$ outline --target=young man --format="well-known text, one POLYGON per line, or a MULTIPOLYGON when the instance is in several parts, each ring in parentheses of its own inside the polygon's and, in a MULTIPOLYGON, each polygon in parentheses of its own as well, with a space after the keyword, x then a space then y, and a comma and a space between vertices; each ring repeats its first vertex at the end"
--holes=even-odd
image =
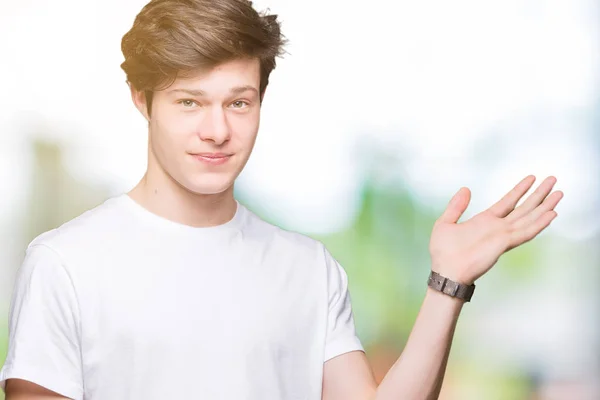
POLYGON ((465 187, 457 193, 435 225, 431 239, 432 270, 441 275, 431 278, 422 308, 402 356, 378 388, 355 331, 345 271, 320 242, 266 223, 234 199, 233 184, 251 154, 259 126, 260 108, 270 74, 284 42, 275 15, 258 14, 246 0, 153 0, 141 11, 122 43, 125 70, 134 103, 149 124, 148 168, 137 187, 32 240, 20 269, 11 305, 9 351, 0 379, 6 386, 7 400, 32 399, 202 399, 301 400, 435 399, 439 393, 454 330, 463 302, 471 297, 474 281, 491 268, 502 253, 533 238, 551 222, 562 192, 549 195, 556 180, 548 177, 522 205, 515 206, 535 180, 528 176, 494 206, 464 223, 456 224, 469 203, 470 193, 465 187))

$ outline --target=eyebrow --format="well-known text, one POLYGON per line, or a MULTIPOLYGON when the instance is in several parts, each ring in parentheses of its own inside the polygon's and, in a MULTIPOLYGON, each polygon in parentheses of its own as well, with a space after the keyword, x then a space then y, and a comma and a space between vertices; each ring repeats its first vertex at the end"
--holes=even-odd
MULTIPOLYGON (((258 94, 258 90, 254 87, 249 85, 243 86, 237 86, 230 89, 230 94, 239 94, 248 91, 252 91, 258 94)), ((184 89, 173 89, 168 92, 173 93, 179 92, 188 94, 188 95, 200 97, 205 95, 205 92, 201 90, 184 89)))

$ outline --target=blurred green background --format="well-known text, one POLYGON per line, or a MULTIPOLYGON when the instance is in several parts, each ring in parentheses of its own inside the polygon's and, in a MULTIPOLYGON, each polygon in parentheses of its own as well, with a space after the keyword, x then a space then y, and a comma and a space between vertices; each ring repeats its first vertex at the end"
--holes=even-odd
MULTIPOLYGON (((459 322, 440 400, 483 400, 591 400, 600 398, 600 301, 595 283, 600 279, 600 102, 597 1, 487 1, 364 2, 264 0, 254 4, 279 14, 290 43, 287 55, 274 71, 263 107, 261 129, 252 158, 235 186, 238 200, 270 222, 320 239, 347 270, 358 332, 379 380, 401 353, 424 296, 429 267, 428 240, 434 222, 458 188, 468 186, 474 195, 465 219, 488 207, 526 175, 555 176, 566 196, 557 209, 559 217, 539 238, 503 256, 491 272, 479 280, 472 303, 466 305, 459 322)), ((7 79, 0 94, 0 275, 0 361, 6 357, 8 308, 15 274, 28 241, 133 186, 145 170, 146 143, 144 122, 130 103, 120 64, 119 42, 145 0, 28 1, 7 3, 0 19, 0 51, 7 55, 0 68, 7 79)))

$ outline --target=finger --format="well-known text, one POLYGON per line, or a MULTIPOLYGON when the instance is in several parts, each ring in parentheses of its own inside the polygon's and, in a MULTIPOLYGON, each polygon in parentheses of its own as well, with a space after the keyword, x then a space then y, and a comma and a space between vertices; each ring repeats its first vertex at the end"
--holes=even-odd
POLYGON ((533 193, 528 197, 526 201, 522 203, 519 207, 515 208, 507 217, 507 221, 515 221, 519 219, 532 211, 541 204, 551 191, 554 186, 556 182, 556 178, 551 176, 545 179, 533 193))
POLYGON ((530 175, 525 178, 519 183, 499 201, 489 208, 489 212, 498 217, 502 218, 509 214, 512 210, 513 211, 516 205, 522 196, 528 191, 535 181, 535 176, 530 175))
POLYGON ((446 209, 438 221, 449 223, 456 223, 462 215, 468 206, 471 197, 471 193, 469 189, 465 187, 463 187, 453 196, 448 205, 446 209))
POLYGON ((556 211, 552 210, 546 212, 530 225, 523 227, 523 229, 516 229, 512 232, 510 242, 509 249, 511 249, 529 241, 536 237, 536 236, 548 226, 557 215, 556 211))
POLYGON ((563 192, 559 191, 554 192, 545 199, 542 204, 541 204, 532 211, 514 222, 514 228, 518 230, 524 228, 529 225, 533 223, 545 213, 554 209, 563 197, 563 192))

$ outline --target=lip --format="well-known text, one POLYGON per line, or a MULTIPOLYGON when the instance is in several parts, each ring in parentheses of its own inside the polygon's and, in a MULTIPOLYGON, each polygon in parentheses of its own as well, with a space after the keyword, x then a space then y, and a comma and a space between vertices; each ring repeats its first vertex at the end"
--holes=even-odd
POLYGON ((220 153, 199 153, 195 154, 191 154, 194 158, 204 163, 211 165, 221 165, 227 162, 231 158, 232 154, 220 153))

